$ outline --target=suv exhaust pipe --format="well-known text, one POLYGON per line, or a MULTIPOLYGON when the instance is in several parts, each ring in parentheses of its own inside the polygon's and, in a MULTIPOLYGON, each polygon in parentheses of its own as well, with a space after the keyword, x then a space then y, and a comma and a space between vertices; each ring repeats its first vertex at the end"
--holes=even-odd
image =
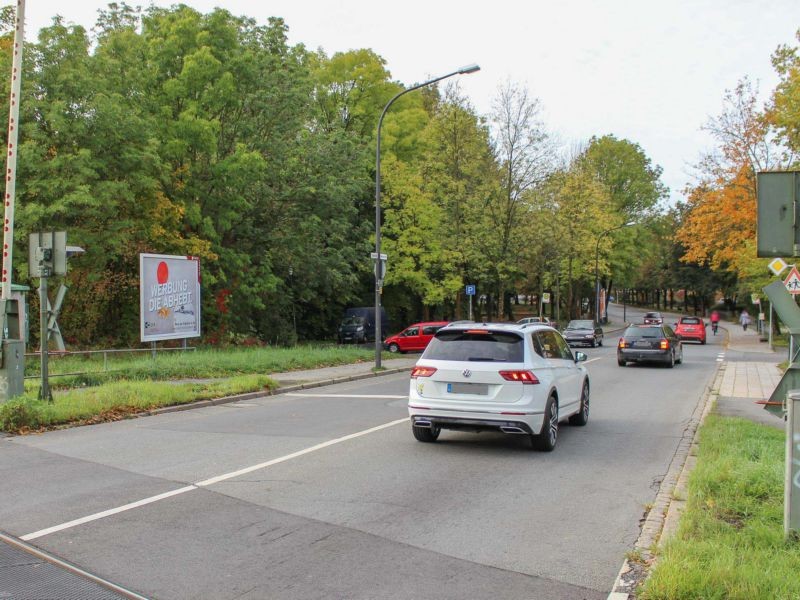
POLYGON ((521 428, 516 426, 503 426, 499 428, 503 433, 512 434, 527 434, 527 432, 521 428))
POLYGON ((415 427, 424 428, 428 428, 428 429, 432 428, 432 424, 430 420, 425 419, 421 419, 417 418, 419 419, 415 419, 413 424, 415 427))

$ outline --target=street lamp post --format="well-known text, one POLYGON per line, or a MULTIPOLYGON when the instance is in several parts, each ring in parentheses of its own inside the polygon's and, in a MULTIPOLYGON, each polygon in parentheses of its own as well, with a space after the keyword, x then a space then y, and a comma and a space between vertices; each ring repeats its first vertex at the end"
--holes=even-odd
POLYGON ((596 246, 595 269, 595 307, 594 316, 596 324, 600 324, 599 309, 599 275, 598 271, 599 255, 599 246, 600 242, 605 235, 622 228, 636 224, 635 222, 628 222, 621 225, 606 230, 599 234, 596 246))
POLYGON ((384 117, 390 107, 398 98, 407 93, 438 82, 442 80, 456 75, 473 73, 481 69, 477 64, 471 64, 447 74, 424 82, 403 90, 390 99, 383 109, 378 122, 377 131, 376 160, 375 224, 375 259, 376 263, 375 274, 375 299, 374 303, 375 315, 375 369, 381 368, 382 337, 381 306, 382 271, 380 263, 381 259, 381 209, 380 202, 381 180, 381 129, 384 117))

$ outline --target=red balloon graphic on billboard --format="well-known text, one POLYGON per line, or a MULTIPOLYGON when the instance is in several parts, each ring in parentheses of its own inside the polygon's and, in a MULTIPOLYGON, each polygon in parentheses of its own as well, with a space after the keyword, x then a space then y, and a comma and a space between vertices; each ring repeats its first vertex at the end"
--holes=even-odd
POLYGON ((157 271, 157 279, 158 283, 163 285, 168 281, 169 273, 168 265, 163 260, 158 264, 157 271))

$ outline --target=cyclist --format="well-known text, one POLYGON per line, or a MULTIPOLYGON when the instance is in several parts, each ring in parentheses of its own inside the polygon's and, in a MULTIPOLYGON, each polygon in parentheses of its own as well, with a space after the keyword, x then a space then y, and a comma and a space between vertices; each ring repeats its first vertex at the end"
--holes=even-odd
POLYGON ((710 318, 712 331, 715 336, 717 334, 718 326, 720 319, 720 315, 718 311, 715 310, 711 312, 710 318))

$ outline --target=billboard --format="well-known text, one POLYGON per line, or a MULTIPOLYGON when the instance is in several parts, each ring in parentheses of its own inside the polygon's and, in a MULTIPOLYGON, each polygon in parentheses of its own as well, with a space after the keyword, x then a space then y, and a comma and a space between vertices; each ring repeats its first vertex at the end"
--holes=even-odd
POLYGON ((140 254, 140 337, 142 342, 147 342, 171 339, 180 339, 200 336, 200 266, 198 257, 173 256, 153 254, 140 254))

